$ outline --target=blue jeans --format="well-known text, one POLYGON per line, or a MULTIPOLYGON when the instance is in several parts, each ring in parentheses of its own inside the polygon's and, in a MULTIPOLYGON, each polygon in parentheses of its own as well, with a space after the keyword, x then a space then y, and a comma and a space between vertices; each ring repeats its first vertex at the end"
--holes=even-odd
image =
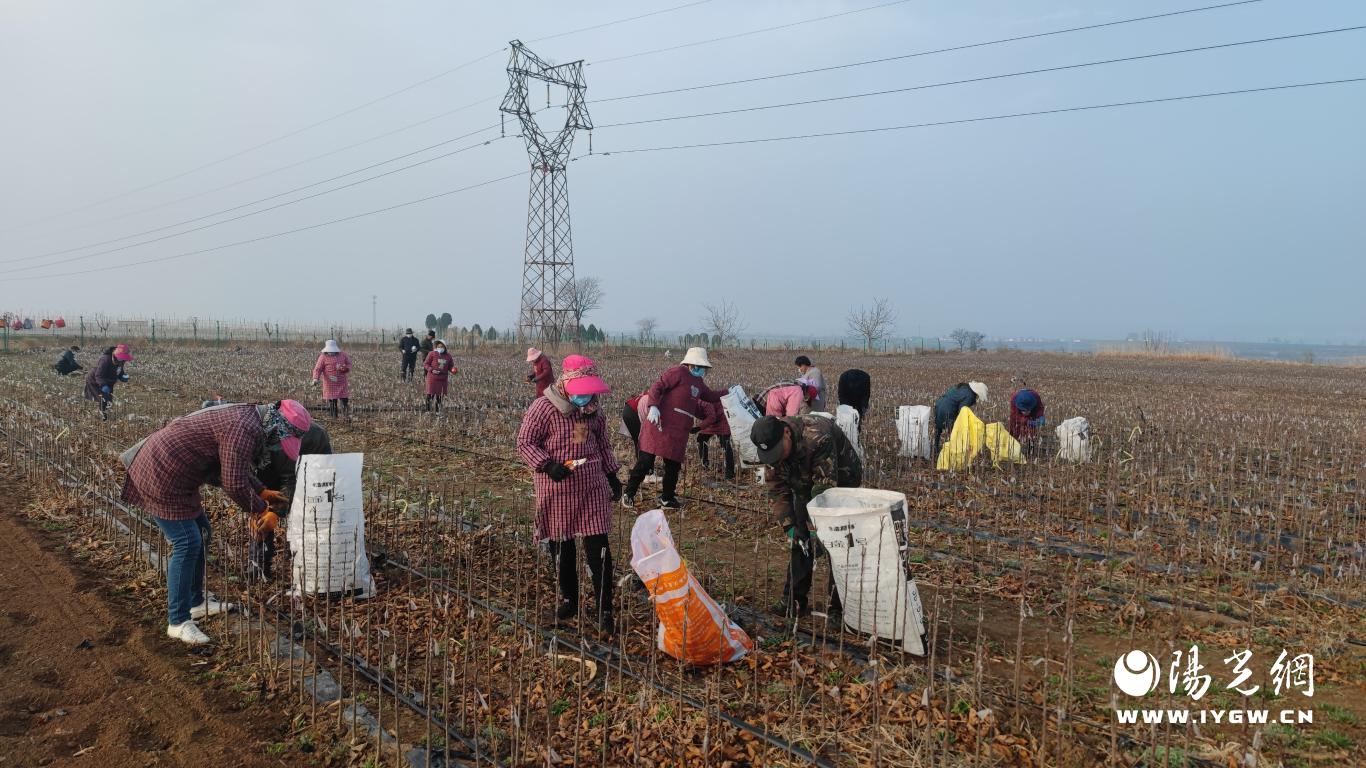
POLYGON ((157 524, 173 548, 167 568, 168 598, 168 623, 173 626, 190 620, 190 609, 204 602, 204 578, 206 562, 205 545, 211 534, 211 528, 203 512, 194 520, 170 520, 155 518, 157 524))

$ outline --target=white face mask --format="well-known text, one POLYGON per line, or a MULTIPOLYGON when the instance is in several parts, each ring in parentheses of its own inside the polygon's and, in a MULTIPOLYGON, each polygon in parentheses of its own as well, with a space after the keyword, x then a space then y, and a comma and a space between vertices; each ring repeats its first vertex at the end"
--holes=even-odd
POLYGON ((443 347, 436 347, 435 350, 438 354, 443 354, 447 350, 443 347))

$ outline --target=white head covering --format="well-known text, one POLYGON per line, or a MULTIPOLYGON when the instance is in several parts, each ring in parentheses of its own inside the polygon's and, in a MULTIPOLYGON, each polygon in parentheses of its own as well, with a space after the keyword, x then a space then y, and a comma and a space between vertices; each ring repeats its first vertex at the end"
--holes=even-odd
POLYGON ((325 343, 322 353, 337 353, 341 351, 339 346, 335 340, 329 338, 325 343))
POLYGON ((681 363, 685 365, 698 366, 708 368, 713 367, 709 361, 707 350, 702 347, 693 347, 688 349, 681 363))
POLYGON ((976 394, 978 401, 984 403, 988 402, 988 386, 981 382, 973 381, 968 384, 969 388, 976 394))

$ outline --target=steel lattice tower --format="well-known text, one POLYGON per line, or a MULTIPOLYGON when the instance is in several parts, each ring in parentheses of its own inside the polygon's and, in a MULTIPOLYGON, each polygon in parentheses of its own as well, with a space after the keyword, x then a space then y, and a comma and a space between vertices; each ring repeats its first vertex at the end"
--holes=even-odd
POLYGON ((560 65, 550 65, 516 40, 510 42, 509 87, 499 110, 518 119, 531 161, 530 189, 522 291, 518 330, 520 340, 540 339, 551 343, 577 338, 578 329, 569 303, 575 277, 566 170, 575 130, 592 130, 592 123, 585 106, 585 89, 582 60, 560 65), (536 122, 529 101, 531 80, 545 83, 549 109, 551 86, 561 86, 565 92, 565 123, 558 133, 549 138, 536 122))

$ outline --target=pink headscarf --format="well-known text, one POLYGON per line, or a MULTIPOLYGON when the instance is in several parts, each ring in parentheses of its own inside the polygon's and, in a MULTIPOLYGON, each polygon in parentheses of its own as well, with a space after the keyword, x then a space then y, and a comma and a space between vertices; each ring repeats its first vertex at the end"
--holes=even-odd
POLYGON ((556 383, 557 388, 567 395, 598 395, 610 393, 610 387, 598 376, 596 366, 593 360, 585 356, 575 354, 567 356, 563 362, 562 371, 556 383))

